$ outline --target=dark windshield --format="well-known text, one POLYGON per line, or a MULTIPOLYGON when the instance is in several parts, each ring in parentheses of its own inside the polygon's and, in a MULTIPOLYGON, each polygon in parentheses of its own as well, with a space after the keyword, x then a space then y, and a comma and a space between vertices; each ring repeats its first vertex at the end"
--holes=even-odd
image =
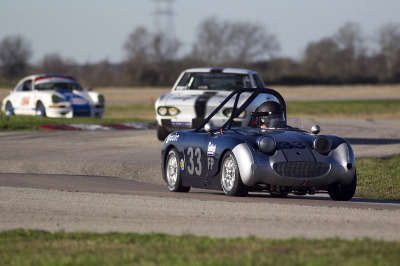
POLYGON ((228 90, 232 91, 239 88, 250 88, 250 83, 249 76, 244 74, 238 74, 216 73, 186 73, 179 82, 178 86, 183 86, 190 90, 228 90))
POLYGON ((65 91, 82 90, 78 83, 74 83, 58 82, 51 82, 47 83, 35 84, 35 89, 40 91, 47 90, 56 90, 65 91))

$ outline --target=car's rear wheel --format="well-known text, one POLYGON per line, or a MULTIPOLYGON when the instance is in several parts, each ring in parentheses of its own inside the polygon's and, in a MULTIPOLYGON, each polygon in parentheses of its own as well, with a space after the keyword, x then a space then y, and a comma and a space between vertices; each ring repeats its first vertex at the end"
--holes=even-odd
POLYGON ((46 117, 46 111, 44 106, 42 102, 39 101, 36 106, 36 116, 39 117, 46 117))
POLYGON ((157 136, 160 141, 164 141, 165 139, 170 133, 166 128, 157 124, 157 136))
POLYGON ((14 110, 12 105, 11 102, 7 102, 6 105, 5 110, 5 114, 8 116, 13 116, 14 114, 14 110))
POLYGON ((223 190, 226 195, 231 196, 246 196, 248 193, 248 187, 244 185, 241 179, 238 166, 236 159, 234 155, 231 151, 227 151, 222 159, 221 170, 221 185, 223 190))
POLYGON ((355 172, 353 179, 351 183, 347 185, 343 185, 336 183, 332 185, 331 186, 328 192, 331 198, 332 199, 336 201, 346 201, 351 200, 354 195, 356 190, 357 176, 355 172))
POLYGON ((170 191, 175 192, 187 192, 191 189, 188 187, 182 186, 182 182, 181 178, 179 162, 177 150, 173 148, 168 153, 165 163, 165 175, 168 187, 170 191))

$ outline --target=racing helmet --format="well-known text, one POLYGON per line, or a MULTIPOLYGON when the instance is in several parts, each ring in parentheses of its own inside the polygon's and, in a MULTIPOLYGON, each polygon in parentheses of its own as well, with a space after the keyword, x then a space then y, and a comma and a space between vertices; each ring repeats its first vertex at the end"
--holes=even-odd
POLYGON ((278 128, 285 127, 286 123, 284 113, 282 108, 279 103, 278 103, 274 101, 266 101, 256 108, 254 112, 251 113, 254 122, 253 123, 257 124, 258 127, 269 128, 278 128))

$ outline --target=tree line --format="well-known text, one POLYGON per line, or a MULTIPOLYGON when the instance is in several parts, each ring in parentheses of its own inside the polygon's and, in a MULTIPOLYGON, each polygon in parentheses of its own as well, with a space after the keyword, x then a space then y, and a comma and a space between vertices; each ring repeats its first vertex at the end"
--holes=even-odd
POLYGON ((206 66, 217 67, 232 67, 249 68, 257 71, 265 80, 266 84, 298 85, 309 84, 355 84, 400 83, 400 25, 392 23, 384 24, 373 37, 365 35, 360 24, 352 22, 347 22, 331 35, 310 43, 305 47, 301 59, 278 57, 280 45, 275 35, 261 25, 249 22, 222 21, 212 17, 203 21, 197 28, 197 34, 190 51, 179 57, 183 43, 177 38, 149 31, 146 27, 138 27, 128 36, 123 47, 126 59, 119 63, 111 63, 106 59, 99 62, 79 64, 71 59, 62 58, 59 54, 47 54, 35 65, 29 63, 32 53, 29 42, 21 36, 8 36, 0 41, 0 86, 11 86, 23 76, 33 73, 61 73, 75 76, 86 86, 92 87, 101 86, 171 86, 181 71, 186 68, 206 66))

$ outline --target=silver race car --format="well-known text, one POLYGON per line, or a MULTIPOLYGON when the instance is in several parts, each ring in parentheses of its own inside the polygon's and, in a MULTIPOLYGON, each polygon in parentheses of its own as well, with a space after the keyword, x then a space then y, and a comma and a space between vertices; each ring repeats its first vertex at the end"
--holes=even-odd
POLYGON ((173 132, 164 141, 161 153, 162 161, 162 175, 170 191, 177 192, 188 192, 191 187, 218 190, 223 190, 226 195, 233 196, 245 196, 252 191, 265 191, 276 197, 287 196, 290 192, 299 195, 312 194, 320 192, 328 192, 332 199, 344 201, 349 200, 353 197, 356 189, 356 178, 355 158, 351 145, 345 140, 336 136, 324 135, 317 135, 321 128, 314 126, 311 133, 287 124, 286 105, 282 96, 277 91, 270 89, 258 88, 256 89, 239 89, 233 92, 195 129, 173 132), (267 100, 261 104, 251 113, 251 119, 247 126, 235 127, 235 119, 255 100, 261 99, 273 99, 267 100), (210 121, 226 104, 234 99, 230 117, 223 126, 214 127, 210 121), (243 95, 247 95, 245 101, 239 104, 243 95))

